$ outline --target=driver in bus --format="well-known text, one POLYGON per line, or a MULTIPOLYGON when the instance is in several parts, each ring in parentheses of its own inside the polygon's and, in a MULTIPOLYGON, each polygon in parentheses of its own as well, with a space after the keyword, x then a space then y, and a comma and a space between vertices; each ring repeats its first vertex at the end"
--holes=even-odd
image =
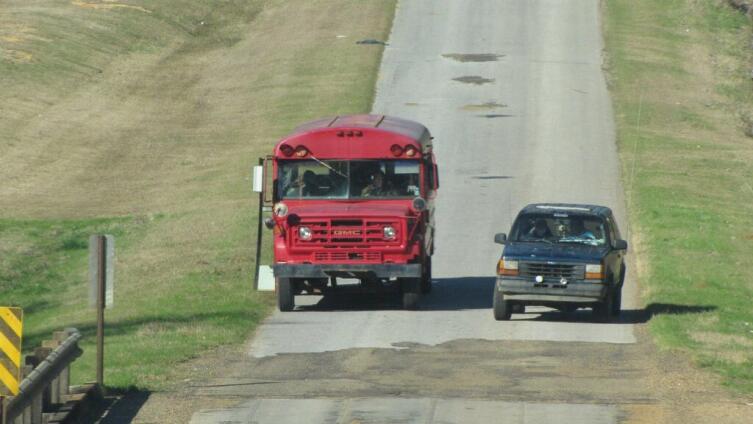
POLYGON ((315 187, 315 173, 310 170, 306 170, 305 172, 294 179, 285 191, 286 196, 294 196, 298 197, 303 196, 310 196, 315 187))
POLYGON ((384 176, 381 171, 377 171, 370 175, 370 182, 362 189, 361 194, 362 197, 382 196, 388 193, 385 186, 384 176))

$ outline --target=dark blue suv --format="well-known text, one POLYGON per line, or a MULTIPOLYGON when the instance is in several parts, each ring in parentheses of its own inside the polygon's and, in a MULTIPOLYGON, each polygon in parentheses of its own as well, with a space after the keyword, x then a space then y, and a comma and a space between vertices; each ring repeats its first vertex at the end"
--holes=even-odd
POLYGON ((572 204, 532 204, 525 207, 517 216, 508 235, 501 233, 495 235, 495 242, 505 245, 499 263, 493 301, 494 317, 498 320, 509 320, 514 308, 519 311, 527 305, 540 305, 556 308, 564 312, 571 312, 580 307, 591 307, 596 319, 605 322, 618 315, 621 309, 621 295, 625 274, 625 256, 628 244, 621 237, 611 209, 603 206, 572 204))

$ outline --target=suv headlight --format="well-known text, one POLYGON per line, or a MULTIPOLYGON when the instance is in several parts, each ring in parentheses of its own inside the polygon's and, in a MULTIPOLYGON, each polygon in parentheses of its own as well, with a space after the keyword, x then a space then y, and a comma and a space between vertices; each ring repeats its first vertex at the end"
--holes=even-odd
POLYGON ((306 241, 308 241, 312 239, 313 234, 310 228, 309 227, 301 226, 303 227, 299 227, 298 232, 299 239, 306 241))
POLYGON ((394 240, 396 237, 396 231, 394 227, 390 226, 385 226, 383 229, 383 235, 385 240, 394 240))
POLYGON ((513 260, 503 257, 498 261, 498 267, 497 271, 498 275, 518 276, 518 260, 513 260))
POLYGON ((604 279, 604 269, 602 264, 587 264, 585 268, 585 279, 604 279))

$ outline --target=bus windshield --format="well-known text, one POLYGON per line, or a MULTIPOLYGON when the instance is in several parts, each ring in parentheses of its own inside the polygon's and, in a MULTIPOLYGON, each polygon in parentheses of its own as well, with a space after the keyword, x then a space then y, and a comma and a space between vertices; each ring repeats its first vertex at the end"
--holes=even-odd
POLYGON ((420 196, 420 165, 418 160, 297 160, 293 161, 280 161, 277 182, 277 191, 280 199, 315 199, 412 198, 420 196))

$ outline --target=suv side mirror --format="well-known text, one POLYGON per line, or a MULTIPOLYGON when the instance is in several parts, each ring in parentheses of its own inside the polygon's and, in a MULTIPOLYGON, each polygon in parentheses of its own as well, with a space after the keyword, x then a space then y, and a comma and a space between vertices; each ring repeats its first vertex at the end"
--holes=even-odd
POLYGON ((615 243, 614 248, 617 250, 627 250, 628 246, 627 242, 624 240, 617 240, 615 243))
POLYGON ((507 237, 505 233, 496 233, 494 237, 494 241, 495 243, 505 245, 507 242, 507 237))

